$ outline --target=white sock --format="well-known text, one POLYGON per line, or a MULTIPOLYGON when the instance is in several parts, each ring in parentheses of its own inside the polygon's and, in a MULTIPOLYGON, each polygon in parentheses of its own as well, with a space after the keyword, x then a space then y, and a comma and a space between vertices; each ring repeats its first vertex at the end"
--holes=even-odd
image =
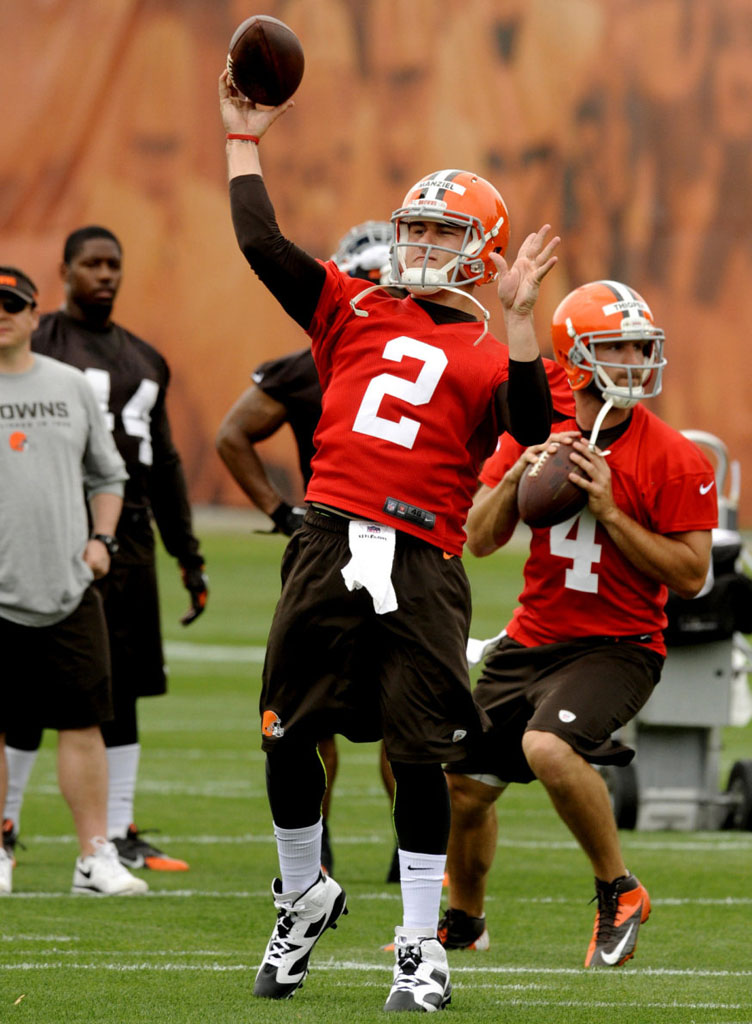
POLYGON ((107 823, 108 839, 124 838, 134 819, 133 806, 141 747, 140 743, 106 748, 109 775, 108 790, 107 823))
POLYGON ((274 834, 276 838, 283 892, 304 892, 318 880, 321 870, 321 851, 322 819, 315 824, 302 829, 283 829, 274 824, 274 834))
POLYGON ((20 830, 20 819, 25 790, 33 767, 37 758, 38 750, 29 751, 5 745, 8 779, 7 796, 2 819, 9 819, 13 821, 16 831, 20 830))
POLYGON ((400 873, 400 880, 403 904, 403 928, 399 930, 415 929, 419 936, 435 936, 437 932, 446 858, 444 854, 438 855, 410 852, 399 849, 400 873))

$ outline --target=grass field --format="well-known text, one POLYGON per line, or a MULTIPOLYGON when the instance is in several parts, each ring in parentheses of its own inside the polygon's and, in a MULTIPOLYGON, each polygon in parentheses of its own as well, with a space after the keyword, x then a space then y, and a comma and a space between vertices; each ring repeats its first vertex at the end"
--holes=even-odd
MULTIPOLYGON (((311 975, 293 1000, 278 1004, 251 998, 252 981, 274 919, 269 887, 277 870, 257 734, 256 706, 263 644, 277 594, 282 538, 203 529, 212 592, 207 613, 188 630, 176 623, 187 602, 170 559, 162 559, 164 627, 171 673, 171 694, 140 702, 143 751, 137 805, 139 827, 160 826, 155 842, 191 862, 189 873, 146 873, 152 890, 145 897, 109 898, 74 897, 69 893, 75 852, 69 818, 55 781, 54 734, 48 734, 27 794, 14 894, 0 903, 0 1022, 119 1024, 377 1021, 389 988, 392 957, 379 950, 401 918, 398 887, 383 884, 393 846, 388 807, 378 773, 377 746, 340 743, 340 764, 331 817, 336 876, 349 892, 350 915, 316 947, 311 975)), ((587 972, 581 966, 593 922, 592 881, 584 858, 554 814, 540 785, 511 787, 500 803, 500 842, 487 908, 492 947, 485 953, 450 953, 455 998, 446 1014, 457 1021, 502 1021, 506 1024, 748 1024, 752 1019, 752 833, 622 833, 628 864, 648 886, 653 898, 653 916, 643 928, 636 958, 618 970, 587 972)), ((474 636, 492 636, 506 619, 518 594, 522 553, 516 549, 482 561, 467 560, 475 599, 474 636)), ((725 730, 722 782, 733 760, 752 756, 752 727, 725 730)))

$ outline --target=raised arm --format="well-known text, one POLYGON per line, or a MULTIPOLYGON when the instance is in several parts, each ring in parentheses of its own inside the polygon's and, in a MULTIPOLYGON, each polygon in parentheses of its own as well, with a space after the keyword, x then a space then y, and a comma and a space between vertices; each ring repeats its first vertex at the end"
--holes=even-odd
POLYGON ((219 90, 220 110, 225 130, 228 135, 250 136, 259 141, 255 142, 250 138, 228 138, 226 142, 226 152, 229 179, 248 174, 262 174, 257 145, 272 124, 295 103, 291 100, 275 108, 259 108, 251 101, 240 95, 229 82, 229 76, 226 68, 221 74, 219 80, 219 90))
POLYGON ((537 233, 530 234, 522 244, 511 269, 505 259, 497 254, 490 255, 498 269, 498 293, 504 313, 510 362, 508 383, 500 388, 497 394, 497 413, 500 429, 508 431, 520 444, 529 445, 543 442, 551 431, 553 410, 549 386, 542 361, 533 322, 533 309, 543 279, 556 264, 558 258, 553 254, 560 241, 558 235, 545 244, 550 226, 545 224, 537 233))
MULTIPOLYGON (((281 233, 263 179, 256 143, 248 139, 228 139, 226 149, 233 226, 239 246, 254 272, 291 317, 305 330, 309 326, 325 281, 325 271, 322 265, 281 233)), ((292 101, 272 109, 260 109, 237 93, 228 83, 226 70, 219 79, 220 108, 227 135, 251 136, 260 140, 273 122, 292 105, 292 101)))

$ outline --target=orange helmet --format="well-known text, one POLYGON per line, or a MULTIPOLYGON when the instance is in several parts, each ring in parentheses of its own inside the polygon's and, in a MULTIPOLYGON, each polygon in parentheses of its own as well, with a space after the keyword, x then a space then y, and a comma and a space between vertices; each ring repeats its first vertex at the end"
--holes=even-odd
POLYGON ((392 252, 392 284, 400 285, 418 293, 429 294, 445 287, 457 287, 474 283, 489 283, 497 277, 497 269, 488 254, 495 251, 503 255, 509 241, 509 220, 507 208, 499 192, 485 179, 468 171, 453 169, 446 169, 427 175, 408 190, 402 206, 392 214, 395 242, 392 252), (458 248, 422 243, 408 242, 408 222, 417 220, 440 222, 465 229, 465 235, 458 248), (409 246, 425 249, 422 265, 410 268, 405 267, 405 249, 409 246), (429 267, 428 260, 434 250, 452 253, 453 257, 441 268, 429 267))
POLYGON ((653 315, 645 300, 633 289, 617 281, 603 280, 581 285, 561 301, 553 314, 551 332, 555 360, 565 369, 573 392, 584 389, 593 381, 604 398, 610 398, 618 408, 629 408, 639 400, 656 396, 661 390, 663 368, 666 364, 663 354, 664 332, 655 326, 653 315), (643 340, 644 361, 639 364, 624 364, 604 361, 597 356, 597 345, 611 341, 630 341, 643 340), (629 372, 626 385, 615 385, 608 371, 617 369, 629 372))

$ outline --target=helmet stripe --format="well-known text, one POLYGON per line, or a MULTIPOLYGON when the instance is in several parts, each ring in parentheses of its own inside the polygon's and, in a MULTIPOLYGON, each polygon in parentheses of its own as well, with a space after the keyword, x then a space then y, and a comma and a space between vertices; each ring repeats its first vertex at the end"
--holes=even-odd
POLYGON ((631 288, 620 282, 609 280, 603 280, 599 282, 611 291, 620 303, 625 303, 622 319, 629 319, 637 316, 649 319, 643 305, 642 301, 637 293, 631 288))
POLYGON ((451 182, 462 172, 457 169, 447 169, 433 173, 426 181, 429 187, 423 189, 421 193, 421 198, 425 198, 439 200, 443 200, 448 189, 444 185, 445 182, 451 182))

